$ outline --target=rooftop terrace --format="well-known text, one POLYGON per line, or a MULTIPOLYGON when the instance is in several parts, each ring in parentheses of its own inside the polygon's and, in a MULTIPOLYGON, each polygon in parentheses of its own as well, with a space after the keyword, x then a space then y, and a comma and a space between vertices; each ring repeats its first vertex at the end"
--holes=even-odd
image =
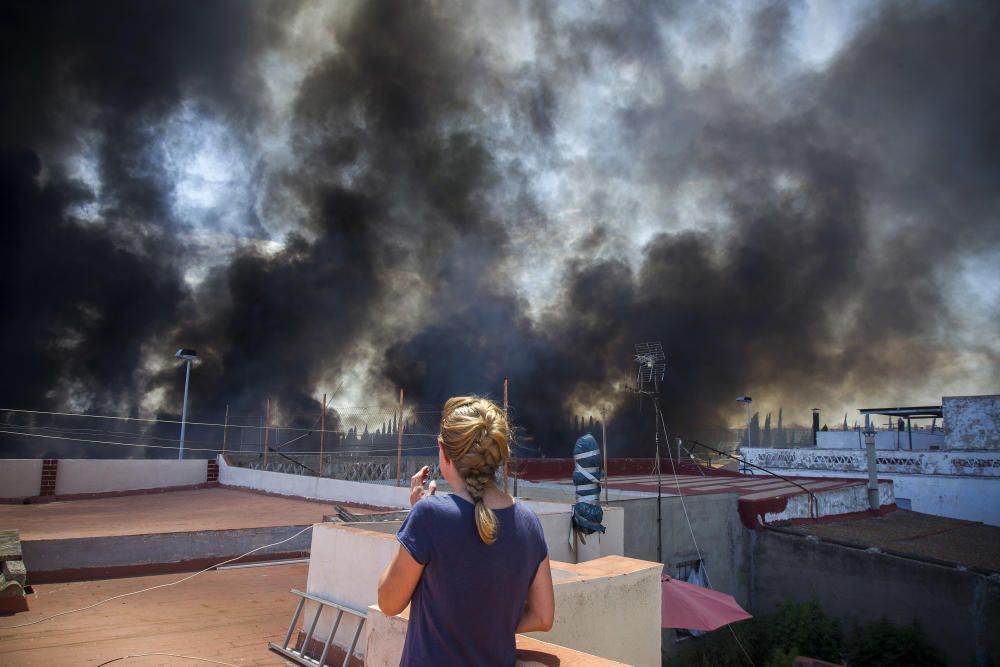
POLYGON ((811 535, 826 541, 859 548, 876 548, 886 553, 951 565, 958 565, 990 572, 1000 572, 1000 528, 977 522, 930 515, 904 510, 898 510, 883 516, 813 525, 799 525, 782 529, 800 535, 811 535))
MULTIPOLYGON (((19 528, 22 540, 138 535, 142 534, 242 529, 318 523, 331 511, 332 503, 270 495, 247 490, 218 487, 214 488, 170 491, 113 497, 83 499, 34 504, 0 504, 0 526, 19 528)), ((369 514, 372 509, 346 503, 337 503, 349 507, 354 514, 369 514)))
MULTIPOLYGON (((281 641, 296 601, 289 593, 290 588, 304 588, 309 564, 291 564, 207 572, 190 582, 115 601, 91 609, 28 627, 5 631, 7 626, 32 622, 58 612, 83 607, 109 597, 181 579, 178 574, 53 584, 35 585, 28 612, 0 619, 0 664, 25 666, 94 665, 130 654, 160 652, 203 657, 247 667, 289 664, 267 649, 267 641, 281 641)), ((151 656, 129 660, 126 664, 135 666, 202 664, 166 656, 151 656)))

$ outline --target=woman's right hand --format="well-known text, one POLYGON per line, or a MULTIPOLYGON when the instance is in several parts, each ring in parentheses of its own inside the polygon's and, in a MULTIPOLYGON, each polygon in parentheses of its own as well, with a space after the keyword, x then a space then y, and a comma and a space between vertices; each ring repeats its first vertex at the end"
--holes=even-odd
POLYGON ((435 494, 437 486, 436 481, 432 480, 427 487, 424 486, 429 478, 430 470, 428 466, 423 466, 411 479, 410 502, 412 506, 424 497, 435 494))

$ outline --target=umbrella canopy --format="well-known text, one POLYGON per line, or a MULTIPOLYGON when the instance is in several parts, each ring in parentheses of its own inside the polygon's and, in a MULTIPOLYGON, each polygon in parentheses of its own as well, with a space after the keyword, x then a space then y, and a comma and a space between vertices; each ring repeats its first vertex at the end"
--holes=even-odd
POLYGON ((661 577, 662 596, 661 601, 661 627, 710 631, 733 622, 744 620, 753 617, 740 607, 733 596, 696 585, 684 582, 665 575, 661 577))

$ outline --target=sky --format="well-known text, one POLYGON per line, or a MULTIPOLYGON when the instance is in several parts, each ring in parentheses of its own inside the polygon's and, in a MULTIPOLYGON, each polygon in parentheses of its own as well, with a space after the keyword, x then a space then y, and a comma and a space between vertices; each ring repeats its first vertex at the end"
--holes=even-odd
POLYGON ((131 1, 93 3, 7 2, 0 9, 0 79, 6 101, 0 113, 0 215, 5 233, 0 290, 5 309, 0 338, 6 353, 0 407, 143 416, 179 414, 184 374, 172 351, 195 347, 202 359, 192 372, 191 413, 216 422, 226 406, 250 414, 271 397, 279 414, 317 413, 323 393, 336 405, 392 405, 401 387, 412 404, 438 405, 455 393, 499 395, 505 376, 520 425, 546 448, 563 446, 561 424, 574 415, 624 414, 635 401, 621 386, 634 380, 633 344, 660 340, 668 359, 661 393, 667 422, 680 429, 738 425, 745 415, 735 396, 749 393, 762 415, 782 408, 785 421, 807 424, 814 406, 831 425, 856 420, 858 407, 938 404, 942 396, 1000 393, 1000 45, 1000 6, 993 2, 351 2, 131 1))

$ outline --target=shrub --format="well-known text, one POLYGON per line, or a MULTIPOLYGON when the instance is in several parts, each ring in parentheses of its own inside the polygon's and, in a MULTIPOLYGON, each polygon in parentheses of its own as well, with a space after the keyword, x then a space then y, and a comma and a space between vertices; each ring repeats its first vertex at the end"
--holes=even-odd
POLYGON ((855 625, 845 648, 848 659, 853 667, 893 667, 897 665, 907 665, 913 667, 944 667, 946 663, 941 653, 927 638, 917 623, 902 627, 894 625, 883 616, 880 620, 863 626, 855 625))
POLYGON ((816 598, 802 604, 787 601, 773 613, 761 619, 763 634, 762 643, 767 653, 758 657, 763 660, 769 660, 773 652, 797 650, 799 654, 830 661, 838 661, 841 654, 842 633, 838 622, 827 615, 816 598))

